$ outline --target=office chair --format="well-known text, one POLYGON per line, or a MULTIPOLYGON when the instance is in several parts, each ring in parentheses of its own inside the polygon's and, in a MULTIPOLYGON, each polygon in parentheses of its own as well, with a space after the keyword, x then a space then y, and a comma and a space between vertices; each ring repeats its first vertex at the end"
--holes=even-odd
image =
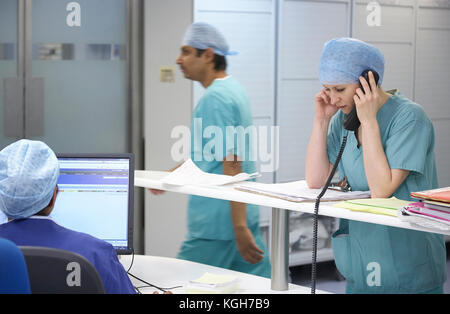
POLYGON ((4 239, 0 239, 0 294, 28 294, 31 292, 27 269, 24 257, 19 248, 11 241, 4 239))
POLYGON ((31 288, 31 293, 36 294, 101 294, 105 293, 104 287, 101 279, 95 267, 84 257, 76 253, 65 250, 43 247, 19 246, 26 260, 31 288))

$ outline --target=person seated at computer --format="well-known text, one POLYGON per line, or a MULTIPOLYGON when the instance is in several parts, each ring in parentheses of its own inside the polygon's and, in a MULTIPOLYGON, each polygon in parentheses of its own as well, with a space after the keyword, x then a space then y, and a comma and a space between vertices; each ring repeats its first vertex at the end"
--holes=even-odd
POLYGON ((0 237, 7 239, 20 246, 37 246, 61 249, 78 253, 90 261, 97 270, 102 280, 106 293, 127 294, 136 292, 112 245, 87 234, 67 229, 55 223, 49 216, 53 209, 58 193, 57 180, 59 176, 59 163, 53 151, 44 143, 39 141, 19 140, 0 151, 0 210, 4 212, 10 221, 0 225, 0 237))

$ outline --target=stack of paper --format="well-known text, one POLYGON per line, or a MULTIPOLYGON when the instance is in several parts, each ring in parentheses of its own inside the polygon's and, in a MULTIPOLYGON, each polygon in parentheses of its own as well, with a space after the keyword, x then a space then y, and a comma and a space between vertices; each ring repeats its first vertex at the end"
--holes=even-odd
POLYGON ((407 213, 411 215, 417 215, 417 216, 445 223, 450 225, 450 208, 447 208, 447 210, 442 210, 430 208, 423 202, 418 202, 414 203, 411 203, 402 210, 407 213))
POLYGON ((399 214, 400 219, 409 216, 415 217, 416 222, 421 220, 429 223, 437 223, 442 229, 442 225, 444 225, 448 228, 450 228, 450 186, 445 188, 443 188, 411 193, 412 197, 420 199, 420 202, 411 203, 403 208, 399 214))
POLYGON ((197 279, 189 281, 189 283, 186 287, 186 293, 199 294, 216 294, 233 293, 237 291, 239 287, 238 281, 238 277, 230 275, 222 275, 216 274, 206 273, 197 279))
POLYGON ((172 172, 161 180, 164 184, 175 185, 179 186, 186 185, 218 186, 247 180, 252 179, 260 175, 257 173, 247 174, 249 173, 241 173, 234 176, 214 174, 208 173, 203 171, 197 167, 191 159, 189 159, 182 164, 179 168, 172 172))
POLYGON ((411 195, 412 197, 423 200, 427 200, 436 201, 444 204, 446 203, 450 203, 450 187, 446 187, 444 188, 435 189, 417 192, 412 192, 411 195))
POLYGON ((431 208, 445 211, 450 212, 450 203, 445 203, 433 201, 427 200, 423 200, 423 203, 426 204, 427 207, 431 208))
POLYGON ((450 187, 442 188, 417 192, 411 192, 411 196, 420 200, 419 202, 411 203, 401 208, 398 212, 398 216, 400 220, 431 229, 437 229, 445 231, 450 231, 450 187))
POLYGON ((367 212, 375 214, 387 215, 397 217, 397 210, 407 205, 411 202, 407 201, 400 200, 394 197, 385 199, 385 198, 360 199, 344 201, 333 205, 336 207, 345 208, 354 211, 367 212))
POLYGON ((421 211, 419 207, 413 206, 408 206, 401 208, 398 212, 398 217, 401 221, 408 222, 411 224, 416 225, 430 229, 430 231, 435 230, 450 231, 450 223, 444 219, 435 217, 437 216, 426 215, 421 211))
MULTIPOLYGON (((286 183, 268 184, 253 182, 249 182, 245 184, 235 186, 235 189, 242 191, 249 192, 295 202, 308 202, 315 201, 322 189, 310 189, 308 188, 305 180, 286 183)), ((320 201, 336 201, 350 199, 366 198, 370 197, 370 191, 358 191, 344 192, 328 189, 320 201)))

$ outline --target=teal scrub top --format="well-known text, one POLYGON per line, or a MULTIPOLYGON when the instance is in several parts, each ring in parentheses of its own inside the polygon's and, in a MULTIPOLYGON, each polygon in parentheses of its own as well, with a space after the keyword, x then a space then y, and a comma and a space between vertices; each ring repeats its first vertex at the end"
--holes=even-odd
MULTIPOLYGON (((346 279, 346 289, 348 293, 423 293, 440 289, 446 278, 446 252, 444 239, 442 235, 355 221, 341 219, 339 230, 331 237, 336 266, 346 279)), ((414 103, 396 91, 392 91, 393 96, 380 108, 377 116, 383 148, 391 169, 404 169, 410 171, 409 175, 393 194, 397 199, 412 200, 409 193, 438 187, 437 176, 434 153, 434 130, 431 122, 420 105, 414 103)), ((346 131, 342 126, 344 115, 341 110, 331 120, 327 142, 327 149, 330 162, 334 163, 344 135, 348 132, 347 143, 338 169, 340 178, 346 177, 353 190, 367 191, 369 188, 365 174, 363 158, 363 146, 358 148, 355 133, 346 131)))
MULTIPOLYGON (((234 77, 229 76, 223 79, 216 79, 207 89, 195 108, 191 123, 191 159, 203 171, 216 174, 223 174, 222 162, 228 154, 233 154, 242 158, 242 172, 252 173, 256 171, 255 156, 250 153, 255 134, 252 130, 253 123, 249 98, 243 86, 233 78, 234 77)), ((230 201, 190 195, 188 201, 188 236, 196 238, 223 240, 234 240, 234 234, 231 217, 230 201)), ((247 226, 252 229, 259 224, 259 209, 257 205, 246 204, 247 226)))

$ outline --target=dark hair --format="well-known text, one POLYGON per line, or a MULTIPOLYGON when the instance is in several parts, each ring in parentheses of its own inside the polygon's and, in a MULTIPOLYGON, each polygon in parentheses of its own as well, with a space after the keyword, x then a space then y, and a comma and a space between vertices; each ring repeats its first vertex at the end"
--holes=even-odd
MULTIPOLYGON (((214 54, 214 60, 213 58, 214 66, 214 70, 220 71, 221 70, 225 71, 227 67, 227 64, 225 56, 217 55, 219 54, 214 54)), ((206 49, 196 49, 197 51, 197 57, 199 57, 204 53, 206 49)))

